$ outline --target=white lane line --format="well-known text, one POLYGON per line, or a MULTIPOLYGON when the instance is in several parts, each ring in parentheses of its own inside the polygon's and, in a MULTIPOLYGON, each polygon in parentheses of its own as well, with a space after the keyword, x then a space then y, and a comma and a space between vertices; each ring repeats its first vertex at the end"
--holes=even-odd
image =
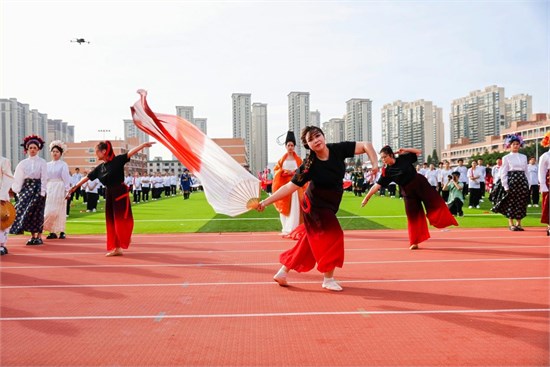
MULTIPOLYGON (((383 311, 371 311, 363 309, 356 311, 300 312, 262 313, 206 314, 178 314, 170 315, 166 314, 162 315, 162 319, 197 319, 240 318, 284 317, 331 316, 352 316, 357 315, 361 316, 370 315, 409 315, 444 314, 465 314, 488 313, 546 313, 550 312, 550 308, 526 308, 524 309, 466 309, 444 310, 405 310, 383 311)), ((64 321, 87 320, 117 320, 140 319, 149 319, 158 320, 159 314, 155 315, 121 315, 99 316, 60 316, 38 317, 1 317, 0 321, 64 321)))
MULTIPOLYGON (((267 263, 201 263, 179 264, 117 264, 117 263, 105 265, 81 265, 37 266, 1 266, 0 270, 19 269, 55 269, 78 268, 107 268, 111 267, 118 268, 129 268, 134 267, 138 268, 167 267, 229 267, 252 266, 273 266, 280 265, 280 263, 274 263, 271 262, 267 263)), ((461 259, 447 260, 443 259, 439 260, 399 260, 377 261, 362 261, 358 262, 348 261, 345 265, 384 264, 432 263, 476 262, 500 262, 523 261, 549 261, 548 257, 536 257, 532 258, 508 258, 486 259, 461 259)))
MULTIPOLYGON (((276 284, 272 281, 246 282, 192 282, 186 281, 182 283, 148 283, 126 284, 68 284, 13 286, 0 286, 0 289, 21 289, 68 288, 99 288, 122 287, 183 287, 226 286, 239 286, 243 285, 250 286, 268 285, 272 286, 276 284)), ((493 281, 520 281, 543 280, 550 280, 550 277, 505 277, 501 278, 442 278, 406 279, 387 279, 365 280, 339 280, 340 283, 351 284, 397 283, 449 282, 470 282, 493 281)), ((292 281, 291 284, 318 284, 320 281, 292 281)))
MULTIPOLYGON (((137 255, 164 254, 192 254, 197 253, 201 254, 208 253, 218 254, 233 253, 277 253, 287 250, 282 248, 280 249, 265 249, 243 250, 239 249, 233 250, 192 250, 170 251, 138 251, 132 250, 131 255, 137 255)), ((424 247, 422 251, 453 250, 476 249, 518 249, 518 250, 530 248, 546 248, 550 249, 550 245, 498 245, 496 246, 465 246, 443 247, 438 246, 430 247, 424 247)), ((55 252, 43 253, 9 254, 15 257, 20 256, 37 256, 41 257, 45 256, 49 256, 53 257, 58 256, 62 257, 80 255, 96 255, 100 252, 55 252)), ((389 248, 348 248, 344 250, 347 252, 374 251, 399 251, 412 252, 406 247, 393 247, 389 248)))
MULTIPOLYGON (((222 221, 279 221, 279 217, 272 217, 268 218, 264 217, 250 217, 246 218, 186 218, 164 219, 134 219, 134 222, 154 223, 157 222, 199 222, 222 221)), ((357 215, 351 216, 337 216, 338 219, 358 219, 362 220, 367 219, 402 218, 406 218, 406 215, 367 215, 363 216, 357 215)), ((69 220, 68 223, 90 223, 105 224, 105 219, 98 219, 96 220, 69 220)), ((468 214, 467 217, 501 217, 502 214, 486 213, 484 214, 468 214)), ((536 216, 540 217, 541 213, 527 213, 528 216, 536 216)))

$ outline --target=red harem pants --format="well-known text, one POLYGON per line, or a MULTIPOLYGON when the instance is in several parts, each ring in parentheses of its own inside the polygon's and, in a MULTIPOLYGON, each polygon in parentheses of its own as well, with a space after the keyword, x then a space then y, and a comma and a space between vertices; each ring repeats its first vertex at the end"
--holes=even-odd
POLYGON ((431 225, 437 228, 444 228, 451 225, 459 226, 458 224, 440 195, 428 182, 424 176, 417 174, 415 178, 409 183, 402 187, 408 224, 408 231, 410 244, 418 244, 430 238, 426 217, 427 217, 431 225), (425 215, 422 203, 427 211, 425 215))
POLYGON ((106 202, 105 206, 106 216, 107 242, 107 250, 111 251, 118 247, 125 249, 129 247, 134 224, 130 202, 128 189, 127 186, 122 183, 117 185, 108 187, 106 189, 106 202))
MULTIPOLYGON (((306 272, 310 270, 317 264, 317 270, 323 273, 331 271, 337 267, 342 268, 344 260, 344 236, 334 208, 315 207, 312 211, 309 202, 307 191, 301 204, 307 204, 302 206, 304 221, 293 233, 302 232, 298 237, 298 242, 293 248, 285 252, 280 255, 280 262, 288 268, 300 272, 306 272)), ((333 196, 339 196, 335 192, 333 196)))

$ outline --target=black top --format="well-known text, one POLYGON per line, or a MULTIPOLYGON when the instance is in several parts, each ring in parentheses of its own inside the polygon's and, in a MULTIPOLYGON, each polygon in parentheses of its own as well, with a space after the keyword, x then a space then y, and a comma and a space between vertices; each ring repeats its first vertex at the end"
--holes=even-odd
POLYGON ((111 161, 101 164, 94 168, 87 176, 91 180, 98 178, 102 184, 108 187, 114 186, 120 184, 124 182, 124 166, 129 160, 127 153, 115 156, 111 161))
POLYGON ((405 153, 407 154, 402 154, 397 157, 394 164, 385 166, 382 170, 382 176, 378 179, 377 184, 384 186, 389 185, 392 181, 399 185, 405 185, 413 180, 417 173, 416 169, 413 165, 417 160, 417 155, 413 153, 405 153))
POLYGON ((325 161, 321 160, 316 157, 309 170, 302 175, 301 181, 298 175, 304 171, 305 161, 297 170, 291 181, 302 188, 306 182, 311 181, 319 188, 333 190, 340 192, 344 190, 342 181, 345 173, 346 166, 344 161, 346 158, 353 157, 355 153, 356 142, 347 142, 327 144, 329 151, 329 158, 325 161))

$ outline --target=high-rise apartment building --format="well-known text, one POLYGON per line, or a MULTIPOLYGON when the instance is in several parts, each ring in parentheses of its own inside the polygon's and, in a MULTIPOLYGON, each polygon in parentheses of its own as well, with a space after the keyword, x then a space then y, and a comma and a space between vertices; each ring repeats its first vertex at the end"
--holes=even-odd
POLYGON ((194 118, 194 125, 198 128, 206 135, 207 135, 207 118, 202 118, 196 117, 198 118, 194 118))
MULTIPOLYGON (((74 126, 69 126, 68 123, 57 119, 53 120, 51 119, 47 119, 47 141, 50 142, 54 140, 60 140, 66 142, 74 142, 74 126)), ((44 113, 43 118, 47 118, 44 113)))
POLYGON ((431 101, 418 100, 413 102, 407 102, 397 101, 391 104, 384 105, 382 109, 382 144, 391 146, 394 150, 403 147, 411 147, 419 149, 423 152, 418 158, 418 162, 423 162, 435 149, 439 157, 444 143, 443 138, 443 124, 441 116, 441 109, 433 105, 431 101))
POLYGON ((354 98, 356 99, 351 99, 346 102, 345 129, 345 140, 350 141, 372 141, 372 101, 368 99, 364 99, 354 98))
POLYGON ((321 118, 320 113, 317 109, 316 111, 310 111, 309 125, 312 126, 321 127, 321 118))
POLYGON ((510 97, 512 98, 505 98, 505 114, 506 128, 510 127, 512 122, 517 121, 527 121, 531 117, 532 113, 532 96, 525 94, 520 94, 510 97))
POLYGON ((124 124, 124 140, 128 140, 130 138, 137 138, 138 140, 138 144, 144 143, 145 142, 149 142, 149 135, 144 132, 137 127, 131 119, 125 119, 123 120, 124 124))
POLYGON ((176 115, 183 118, 194 125, 206 135, 207 133, 207 118, 194 118, 194 106, 176 106, 176 115))
POLYGON ((194 123, 194 106, 176 106, 176 112, 177 116, 181 117, 188 121, 192 123, 194 123))
POLYGON ((9 159, 13 168, 26 157, 21 146, 24 137, 33 134, 41 136, 46 142, 45 149, 39 152, 39 156, 50 161, 50 156, 47 148, 50 142, 57 139, 67 142, 74 142, 74 126, 68 126, 68 123, 58 120, 48 120, 47 114, 41 113, 34 109, 31 110, 28 104, 18 102, 16 98, 10 98, 8 99, 0 99, 0 154, 9 159))
POLYGON ((247 161, 250 162, 250 156, 252 148, 251 143, 251 128, 252 124, 251 115, 251 94, 243 93, 232 93, 232 118, 233 138, 243 138, 247 152, 247 161))
POLYGON ((254 176, 255 175, 266 167, 268 163, 268 144, 267 121, 267 104, 261 103, 252 103, 251 142, 251 149, 249 152, 249 158, 250 170, 254 176))
POLYGON ((462 138, 468 138, 471 143, 484 141, 486 136, 490 136, 499 135, 501 130, 506 127, 505 114, 505 103, 504 88, 493 85, 485 88, 483 91, 472 91, 468 96, 453 100, 451 104, 450 122, 451 132, 451 144, 455 144, 462 138))
POLYGON ((324 122, 322 128, 325 134, 326 142, 329 143, 336 143, 340 142, 345 141, 345 118, 333 118, 328 121, 324 122))
MULTIPOLYGON (((292 92, 288 94, 288 111, 289 121, 288 130, 294 132, 297 139, 299 139, 302 129, 308 125, 310 125, 310 96, 309 92, 292 92)), ((303 148, 301 144, 297 144, 295 150, 298 156, 303 157, 305 156, 305 148, 303 148)))

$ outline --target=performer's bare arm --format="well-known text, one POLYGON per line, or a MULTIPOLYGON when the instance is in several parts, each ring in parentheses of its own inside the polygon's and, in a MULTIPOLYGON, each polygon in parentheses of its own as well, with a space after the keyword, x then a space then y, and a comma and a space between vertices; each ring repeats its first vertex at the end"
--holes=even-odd
POLYGON ((381 185, 377 183, 373 185, 363 200, 361 204, 362 207, 366 205, 370 198, 380 189, 381 185))
POLYGON ((86 177, 83 177, 75 186, 71 187, 67 194, 66 199, 69 199, 72 194, 85 183, 89 181, 89 179, 86 175, 86 177))
POLYGON ((356 142, 355 153, 356 154, 361 154, 365 153, 367 154, 372 165, 372 172, 375 176, 378 171, 378 160, 377 155, 375 151, 371 142, 356 142))
POLYGON ((136 147, 132 149, 127 153, 129 159, 131 157, 141 150, 145 148, 148 148, 152 146, 156 142, 145 142, 136 147))
POLYGON ((413 153, 417 155, 419 155, 423 152, 419 149, 411 148, 401 148, 395 153, 400 154, 413 153))
POLYGON ((278 189, 275 193, 259 203, 257 210, 261 212, 265 209, 265 207, 269 205, 278 200, 282 199, 288 195, 290 195, 300 187, 291 181, 286 184, 278 189))

